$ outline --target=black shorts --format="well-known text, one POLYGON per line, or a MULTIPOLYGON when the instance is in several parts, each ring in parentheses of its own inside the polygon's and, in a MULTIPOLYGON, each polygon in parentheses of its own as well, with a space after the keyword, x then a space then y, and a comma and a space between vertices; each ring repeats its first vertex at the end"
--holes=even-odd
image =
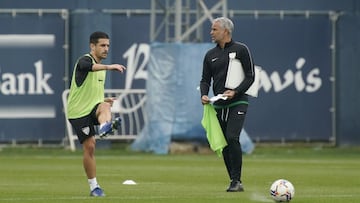
POLYGON ((89 138, 96 135, 96 133, 94 125, 100 125, 96 116, 96 111, 99 104, 97 104, 90 113, 89 115, 80 118, 72 119, 68 119, 71 124, 73 127, 78 137, 78 139, 81 145, 87 138, 89 138))

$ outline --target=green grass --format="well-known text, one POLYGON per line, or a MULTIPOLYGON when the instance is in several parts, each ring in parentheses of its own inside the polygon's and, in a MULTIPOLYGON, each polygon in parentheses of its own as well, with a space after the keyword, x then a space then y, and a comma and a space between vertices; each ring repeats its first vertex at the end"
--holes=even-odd
POLYGON ((242 193, 228 193, 224 191, 229 183, 222 159, 213 154, 157 155, 129 152, 123 149, 97 150, 97 178, 107 195, 103 198, 92 198, 88 196, 89 192, 87 181, 82 168, 82 156, 80 151, 74 153, 60 149, 26 148, 1 148, 0 153, 0 202, 14 203, 35 202, 33 203, 64 202, 95 202, 99 203, 112 202, 124 202, 133 203, 142 202, 171 203, 184 202, 188 203, 245 202, 273 202, 269 195, 269 187, 274 180, 281 178, 286 178, 294 184, 296 193, 292 202, 296 203, 307 202, 326 203, 339 202, 356 203, 360 202, 360 148, 349 148, 277 147, 257 147, 253 155, 244 155, 243 166, 243 181, 246 191, 242 193), (123 185, 122 182, 129 179, 136 181, 138 185, 123 185))

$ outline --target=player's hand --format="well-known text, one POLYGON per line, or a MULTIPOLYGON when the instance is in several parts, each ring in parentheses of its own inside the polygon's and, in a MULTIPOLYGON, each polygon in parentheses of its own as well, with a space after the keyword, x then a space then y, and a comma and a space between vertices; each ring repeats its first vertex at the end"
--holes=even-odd
POLYGON ((112 65, 108 65, 108 69, 111 70, 116 70, 122 73, 126 70, 126 67, 122 65, 118 64, 110 64, 112 65))
POLYGON ((223 96, 227 97, 228 99, 232 99, 235 95, 235 91, 233 90, 226 90, 223 94, 223 96))
POLYGON ((210 101, 209 97, 207 95, 203 95, 201 98, 201 101, 203 105, 206 104, 208 104, 210 101))

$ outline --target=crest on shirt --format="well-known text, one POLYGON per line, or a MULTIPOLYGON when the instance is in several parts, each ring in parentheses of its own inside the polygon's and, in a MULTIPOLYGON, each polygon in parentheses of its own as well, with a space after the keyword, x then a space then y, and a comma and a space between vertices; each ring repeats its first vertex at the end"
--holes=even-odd
POLYGON ((90 128, 88 125, 87 127, 83 127, 82 130, 83 133, 87 135, 89 135, 90 129, 90 128))

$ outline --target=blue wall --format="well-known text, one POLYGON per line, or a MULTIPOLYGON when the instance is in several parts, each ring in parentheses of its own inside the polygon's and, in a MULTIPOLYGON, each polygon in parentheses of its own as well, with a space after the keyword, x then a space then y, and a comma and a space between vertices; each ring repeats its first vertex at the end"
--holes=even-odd
MULTIPOLYGON (((356 0, 345 0, 341 1, 333 0, 296 0, 292 1, 278 0, 228 0, 228 9, 251 10, 320 10, 324 11, 331 10, 338 11, 343 13, 337 22, 337 34, 336 38, 337 42, 336 59, 336 126, 336 131, 338 143, 342 145, 353 144, 360 144, 360 120, 357 115, 360 115, 360 92, 357 87, 360 87, 360 49, 360 2, 356 0)), ((0 0, 0 8, 54 8, 61 8, 70 9, 71 13, 70 23, 71 53, 69 66, 71 67, 78 54, 89 50, 83 40, 88 38, 88 33, 94 29, 101 29, 110 32, 112 25, 107 15, 98 13, 99 9, 146 9, 150 8, 150 0, 107 0, 102 1, 94 0, 74 0, 70 1, 58 0, 47 1, 43 0, 0 0), (78 9, 93 9, 93 13, 81 14, 78 9)), ((141 25, 148 20, 143 17, 139 17, 138 21, 145 31, 139 38, 138 43, 149 43, 147 23, 141 25)), ((126 26, 139 26, 139 24, 132 25, 124 20, 124 32, 118 35, 131 35, 131 29, 126 29, 126 26)), ((117 80, 118 78, 111 77, 110 80, 117 80)), ((244 29, 240 25, 239 29, 244 29)), ((125 42, 124 47, 128 47, 125 42)), ((217 2, 213 0, 211 2, 217 2)))

